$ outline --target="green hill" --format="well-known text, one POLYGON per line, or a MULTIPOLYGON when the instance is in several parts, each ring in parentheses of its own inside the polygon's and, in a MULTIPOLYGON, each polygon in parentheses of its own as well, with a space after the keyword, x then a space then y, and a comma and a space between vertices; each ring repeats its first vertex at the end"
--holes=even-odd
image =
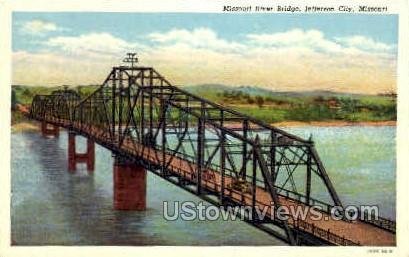
MULTIPOLYGON (((250 86, 239 86, 235 87, 217 84, 206 84, 195 86, 181 86, 183 89, 207 99, 255 117, 268 122, 293 121, 326 121, 330 120, 351 121, 387 121, 396 120, 396 96, 392 95, 374 95, 352 94, 327 91, 305 91, 301 92, 279 91, 274 91, 262 88, 250 86)), ((60 89, 63 87, 37 87, 18 85, 12 85, 13 101, 22 104, 30 104, 33 97, 37 94, 48 94, 56 89, 60 89)), ((82 85, 80 86, 71 87, 79 92, 82 97, 86 97, 99 87, 95 85, 82 85)))

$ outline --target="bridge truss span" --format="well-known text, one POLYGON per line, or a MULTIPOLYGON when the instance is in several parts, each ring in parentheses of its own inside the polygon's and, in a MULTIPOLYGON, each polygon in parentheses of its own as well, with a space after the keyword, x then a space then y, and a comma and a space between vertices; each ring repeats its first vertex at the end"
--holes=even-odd
MULTIPOLYGON (((274 210, 284 205, 320 206, 327 216, 334 206, 342 206, 341 201, 315 148, 313 141, 304 139, 243 114, 192 94, 178 87, 174 86, 152 67, 140 67, 132 65, 114 67, 102 85, 84 100, 74 91, 65 89, 47 96, 39 95, 34 98, 31 107, 30 116, 35 119, 67 128, 94 140, 119 155, 134 160, 160 176, 219 206, 234 205, 250 206, 254 215, 256 207, 269 206, 270 217, 262 220, 246 219, 252 224, 293 244, 306 243, 323 244, 358 245, 360 241, 329 230, 325 225, 319 235, 319 223, 300 221, 291 216, 285 221, 278 219, 274 210), (267 226, 273 223, 284 230, 282 235, 267 226)), ((339 220, 349 226, 350 222, 339 220)))

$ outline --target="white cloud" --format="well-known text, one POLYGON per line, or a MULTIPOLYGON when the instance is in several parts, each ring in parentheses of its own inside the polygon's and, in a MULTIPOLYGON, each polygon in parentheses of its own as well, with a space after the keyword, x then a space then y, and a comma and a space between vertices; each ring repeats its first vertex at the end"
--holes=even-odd
POLYGON ((336 54, 334 53, 349 54, 358 54, 364 52, 370 52, 374 54, 380 54, 394 50, 396 46, 387 44, 382 42, 378 42, 370 38, 358 35, 357 36, 343 37, 337 37, 333 39, 329 39, 325 37, 324 33, 318 30, 311 30, 293 29, 285 32, 266 34, 249 34, 247 36, 252 44, 263 47, 288 48, 300 48, 309 49, 313 51, 321 51, 336 54))
POLYGON ((285 32, 266 34, 251 34, 247 35, 247 36, 253 44, 265 47, 283 47, 300 48, 304 48, 321 51, 334 52, 338 52, 342 50, 342 47, 338 44, 325 38, 323 32, 316 30, 310 30, 306 31, 299 29, 294 29, 289 31, 285 32))
POLYGON ((58 53, 42 52, 34 53, 23 51, 18 51, 13 53, 13 84, 38 85, 57 85, 68 84, 75 85, 82 84, 101 83, 101 81, 109 72, 112 65, 116 60, 114 59, 98 62, 88 58, 79 58, 72 56, 67 56, 62 52, 58 53))
POLYGON ((76 36, 66 36, 52 37, 43 44, 47 47, 41 52, 35 53, 20 52, 14 53, 13 83, 31 84, 27 81, 48 84, 84 84, 102 82, 112 66, 117 65, 128 51, 136 51, 139 55, 139 60, 144 65, 153 66, 173 83, 177 85, 212 83, 220 83, 232 85, 254 85, 279 90, 331 90, 361 93, 377 93, 396 87, 396 56, 390 53, 385 53, 380 45, 376 45, 379 50, 366 51, 362 45, 371 41, 363 40, 348 44, 332 39, 327 39, 321 31, 315 30, 304 31, 297 29, 279 33, 244 35, 247 40, 235 41, 228 41, 221 38, 209 28, 200 28, 192 30, 175 29, 162 33, 152 33, 137 42, 130 42, 107 33, 93 33, 76 36), (151 41, 146 43, 146 37, 151 41), (36 67, 35 71, 29 67, 36 67))
POLYGON ((390 45, 380 42, 378 42, 370 38, 362 36, 356 35, 358 36, 344 37, 339 37, 335 38, 336 41, 346 45, 347 46, 367 51, 376 51, 381 52, 385 51, 387 52, 393 50, 394 50, 395 46, 394 45, 390 45))
POLYGON ((225 40, 219 38, 216 33, 212 30, 208 28, 198 28, 191 31, 183 29, 174 29, 164 33, 160 33, 158 32, 149 34, 148 36, 153 42, 163 44, 174 44, 172 45, 178 44, 184 46, 188 46, 193 48, 202 49, 211 49, 217 51, 238 51, 245 47, 241 44, 236 42, 229 42, 225 40))
POLYGON ((122 39, 115 37, 108 33, 93 33, 77 36, 60 36, 51 38, 43 44, 54 48, 58 51, 63 51, 68 54, 75 55, 83 55, 97 57, 95 56, 102 57, 106 55, 123 55, 125 52, 133 50, 139 46, 138 44, 134 43, 130 43, 122 39))
POLYGON ((33 35, 42 36, 49 32, 60 30, 60 29, 56 24, 49 22, 41 20, 36 19, 23 23, 20 30, 24 33, 25 33, 33 35))

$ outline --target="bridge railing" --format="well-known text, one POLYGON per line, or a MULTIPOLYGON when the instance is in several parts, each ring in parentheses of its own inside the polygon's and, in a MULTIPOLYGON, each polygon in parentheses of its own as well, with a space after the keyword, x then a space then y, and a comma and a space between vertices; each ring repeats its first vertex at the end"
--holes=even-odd
MULTIPOLYGON (((355 242, 328 230, 323 229, 311 222, 304 221, 299 219, 294 219, 290 218, 289 225, 294 229, 308 233, 313 235, 323 240, 327 241, 336 245, 345 246, 358 246, 361 244, 359 242, 355 242)), ((230 188, 226 188, 227 193, 226 194, 230 200, 242 205, 246 206, 251 200, 252 196, 248 194, 242 194, 244 193, 230 188)), ((187 172, 177 165, 171 165, 170 168, 180 174, 184 179, 193 181, 192 173, 187 172)), ((207 189, 212 191, 217 192, 218 188, 217 184, 214 180, 208 179, 204 179, 207 189)), ((269 206, 266 215, 274 219, 274 215, 271 216, 271 209, 269 206)), ((258 205, 262 206, 266 203, 260 201, 256 201, 257 206, 258 205)), ((254 219, 255 217, 251 217, 254 219)))
MULTIPOLYGON (((334 205, 331 205, 323 201, 310 197, 309 202, 310 203, 306 203, 307 199, 305 195, 292 191, 288 189, 277 186, 274 187, 277 189, 278 196, 279 195, 290 200, 294 200, 300 203, 305 204, 312 206, 319 207, 321 211, 331 215, 331 209, 334 208, 334 205)), ((176 151, 172 149, 166 149, 171 152, 172 152, 176 155, 190 161, 195 162, 195 156, 184 153, 180 151, 176 151)), ((214 163, 210 163, 208 166, 209 169, 220 172, 221 168, 220 166, 214 163)), ((263 179, 257 178, 256 181, 256 185, 266 190, 265 184, 263 179)), ((235 174, 233 170, 229 169, 226 169, 228 175, 232 176, 235 174)), ((246 175, 246 180, 251 181, 253 176, 246 175)))
MULTIPOLYGON (((323 201, 310 197, 307 204, 307 197, 300 193, 292 191, 286 188, 278 187, 280 186, 274 186, 277 190, 278 195, 279 195, 290 200, 294 200, 300 203, 305 204, 312 206, 319 207, 321 211, 331 215, 331 209, 334 208, 334 205, 331 205, 323 201)), ((195 156, 171 149, 167 149, 180 157, 186 158, 188 160, 193 161, 195 160, 195 156)), ((215 171, 219 171, 220 173, 221 167, 215 163, 211 163, 207 167, 215 171)), ((265 184, 263 179, 257 178, 256 181, 256 185, 266 190, 265 184)), ((234 171, 230 169, 226 169, 228 174, 233 177, 234 171)), ((246 180, 251 181, 253 176, 246 175, 246 180)))
POLYGON ((346 246, 357 246, 361 245, 360 242, 354 242, 344 237, 341 237, 335 234, 329 230, 325 230, 314 225, 314 223, 309 223, 302 220, 295 220, 295 225, 293 226, 297 229, 304 230, 302 231, 308 232, 318 237, 319 238, 324 239, 328 241, 337 245, 346 246))
POLYGON ((349 213, 350 218, 351 217, 355 217, 353 216, 357 215, 358 219, 366 223, 368 223, 393 233, 396 233, 396 221, 382 217, 379 216, 372 213, 364 212, 363 213, 359 210, 355 212, 351 210, 349 213))
POLYGON ((371 217, 365 213, 364 216, 364 218, 362 220, 366 222, 374 225, 383 229, 396 233, 396 222, 392 220, 386 218, 380 217, 375 217, 373 216, 371 217))

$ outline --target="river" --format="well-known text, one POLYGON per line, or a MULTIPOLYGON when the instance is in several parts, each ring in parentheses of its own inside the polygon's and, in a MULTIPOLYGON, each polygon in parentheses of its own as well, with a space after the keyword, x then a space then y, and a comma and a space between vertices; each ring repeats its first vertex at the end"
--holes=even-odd
MULTIPOLYGON (((11 227, 12 244, 17 245, 284 245, 284 243, 241 221, 184 221, 180 219, 173 221, 166 221, 163 217, 163 201, 189 201, 200 202, 199 198, 173 185, 150 173, 147 179, 147 211, 143 212, 114 211, 112 207, 113 191, 112 167, 113 163, 111 152, 97 145, 95 171, 89 174, 81 164, 76 173, 68 173, 67 168, 67 134, 62 130, 59 138, 43 138, 39 132, 20 132, 11 134, 11 174, 12 180, 11 227)), ((395 193, 396 161, 395 142, 396 128, 391 126, 383 127, 303 127, 285 128, 290 132, 308 138, 311 133, 321 158, 337 191, 345 205, 373 204, 379 206, 381 216, 395 219, 395 193)), ((85 140, 79 139, 79 151, 85 150, 85 140)))

